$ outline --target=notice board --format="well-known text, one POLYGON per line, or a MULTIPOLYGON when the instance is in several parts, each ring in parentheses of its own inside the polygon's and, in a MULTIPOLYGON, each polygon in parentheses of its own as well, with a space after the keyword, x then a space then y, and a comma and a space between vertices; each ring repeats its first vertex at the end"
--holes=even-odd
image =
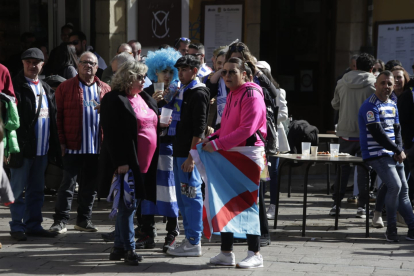
POLYGON ((211 56, 212 57, 214 50, 220 46, 225 46, 238 38, 241 42, 243 39, 243 14, 244 6, 243 2, 232 4, 217 4, 219 3, 209 4, 212 2, 204 2, 202 5, 202 21, 203 23, 201 35, 201 40, 205 46, 206 58, 206 63, 212 68, 211 56))
POLYGON ((376 30, 377 53, 377 58, 382 60, 385 63, 390 60, 399 60, 402 64, 406 71, 411 72, 411 67, 414 61, 414 21, 409 22, 405 21, 401 21, 399 22, 378 22, 376 30))

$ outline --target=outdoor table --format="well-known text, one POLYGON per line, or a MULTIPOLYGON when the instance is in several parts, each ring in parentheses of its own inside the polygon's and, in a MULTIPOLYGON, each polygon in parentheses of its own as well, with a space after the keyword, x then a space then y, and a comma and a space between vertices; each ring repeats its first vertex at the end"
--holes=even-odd
MULTIPOLYGON (((364 164, 362 158, 353 156, 340 157, 320 156, 309 156, 305 157, 300 154, 280 154, 276 156, 282 159, 279 168, 279 172, 277 185, 278 185, 275 210, 275 214, 274 225, 273 229, 276 229, 277 225, 279 206, 280 190, 282 170, 283 166, 287 165, 291 165, 293 163, 303 163, 307 164, 305 174, 304 185, 303 208, 302 236, 305 236, 306 221, 307 203, 308 175, 310 167, 316 165, 317 163, 328 164, 345 165, 345 164, 353 166, 353 165, 360 166, 366 170, 368 175, 369 170, 364 164)), ((336 197, 335 201, 336 207, 335 226, 335 230, 338 230, 339 206, 340 202, 340 198, 339 189, 340 185, 336 185, 335 189, 336 193, 336 197)), ((367 201, 365 209, 366 211, 366 237, 369 237, 369 201, 367 201)), ((369 190, 369 178, 367 178, 367 190, 369 190)), ((339 169, 339 179, 341 179, 341 169, 339 169)))

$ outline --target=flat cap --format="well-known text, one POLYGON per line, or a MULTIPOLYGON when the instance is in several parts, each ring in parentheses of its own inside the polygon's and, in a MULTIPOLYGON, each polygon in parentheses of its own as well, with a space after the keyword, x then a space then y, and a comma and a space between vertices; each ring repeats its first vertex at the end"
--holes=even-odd
POLYGON ((195 57, 191 55, 187 55, 178 59, 174 67, 178 68, 181 67, 187 67, 200 69, 200 60, 195 57))
POLYGON ((21 58, 22 60, 29 59, 38 59, 43 61, 44 60, 44 56, 41 50, 37 48, 30 48, 28 49, 22 53, 21 58))

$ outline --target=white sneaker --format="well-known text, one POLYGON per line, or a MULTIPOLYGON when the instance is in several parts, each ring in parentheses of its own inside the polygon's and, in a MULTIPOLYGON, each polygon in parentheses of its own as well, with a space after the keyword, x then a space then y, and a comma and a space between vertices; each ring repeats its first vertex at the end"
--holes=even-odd
POLYGON ((275 206, 274 204, 270 204, 268 209, 267 212, 267 219, 274 220, 275 218, 275 206))
POLYGON ((188 257, 200 257, 202 254, 201 246, 201 242, 200 242, 196 245, 192 245, 187 238, 181 244, 181 245, 175 248, 169 248, 166 253, 173 256, 188 257))
POLYGON ((220 252, 219 254, 214 257, 210 258, 210 262, 211 264, 227 266, 234 266, 235 264, 235 254, 232 252, 231 251, 227 257, 223 252, 220 252))
POLYGON ((260 253, 257 255, 252 251, 248 251, 248 256, 236 265, 237 268, 254 268, 263 267, 263 258, 261 254, 260 253))
POLYGON ((372 226, 376 228, 383 228, 384 226, 384 224, 382 218, 382 212, 374 211, 374 215, 372 219, 372 226))

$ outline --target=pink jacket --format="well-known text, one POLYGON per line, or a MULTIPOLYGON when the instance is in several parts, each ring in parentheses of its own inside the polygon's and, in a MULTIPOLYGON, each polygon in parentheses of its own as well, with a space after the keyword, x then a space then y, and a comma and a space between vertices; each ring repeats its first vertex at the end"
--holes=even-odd
POLYGON ((251 82, 247 82, 234 91, 231 91, 227 97, 226 105, 223 112, 221 124, 221 128, 210 136, 217 136, 219 137, 211 142, 215 150, 221 149, 226 150, 239 146, 246 146, 246 140, 254 134, 257 137, 254 146, 264 146, 264 144, 260 138, 255 132, 259 129, 265 139, 267 135, 266 118, 266 108, 261 87, 256 84, 251 82))

